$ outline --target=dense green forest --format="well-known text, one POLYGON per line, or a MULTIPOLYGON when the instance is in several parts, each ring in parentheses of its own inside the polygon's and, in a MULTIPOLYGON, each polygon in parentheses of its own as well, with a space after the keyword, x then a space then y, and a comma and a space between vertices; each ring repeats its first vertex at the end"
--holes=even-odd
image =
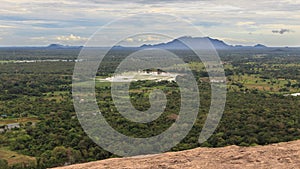
MULTIPOLYGON (((76 58, 80 49, 50 50, 0 49, 0 126, 3 130, 0 134, 0 168, 18 168, 39 169, 116 157, 95 144, 85 133, 81 127, 76 115, 73 105, 72 90, 72 76, 76 58), (19 123, 21 127, 9 130, 5 129, 6 124, 19 123), (28 62, 18 62, 24 59, 28 62)), ((223 62, 227 79, 227 98, 225 110, 223 117, 214 135, 202 144, 198 144, 198 138, 209 110, 211 89, 207 73, 200 60, 196 59, 193 53, 182 51, 173 51, 188 63, 194 74, 197 81, 200 94, 201 105, 196 123, 186 138, 170 151, 177 151, 189 149, 201 146, 208 147, 218 147, 230 145, 250 146, 267 144, 300 139, 300 115, 299 111, 300 97, 291 96, 288 94, 300 92, 300 51, 296 49, 285 49, 271 50, 243 51, 219 51, 220 57, 223 62)), ((162 81, 158 82, 145 80, 131 83, 130 88, 131 101, 137 110, 146 110, 149 106, 149 92, 155 88, 162 89, 168 98, 167 107, 161 117, 151 123, 141 124, 128 121, 117 111, 112 101, 110 82, 97 82, 96 87, 98 104, 101 111, 111 126, 125 135, 136 137, 147 137, 156 135, 164 131, 173 124, 178 116, 180 97, 176 82, 162 81)), ((115 51, 108 54, 100 65, 97 77, 102 78, 111 76, 117 66, 131 51, 115 51)))

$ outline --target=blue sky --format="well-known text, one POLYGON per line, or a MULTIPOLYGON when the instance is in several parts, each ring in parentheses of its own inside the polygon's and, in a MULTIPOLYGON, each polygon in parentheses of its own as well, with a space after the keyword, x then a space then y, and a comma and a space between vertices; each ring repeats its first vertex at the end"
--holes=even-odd
MULTIPOLYGON (((83 1, 75 0, 2 0, 0 12, 0 46, 24 46, 47 45, 51 43, 57 43, 69 45, 84 45, 91 35, 100 28, 110 22, 119 18, 141 13, 165 13, 174 15, 188 21, 203 32, 203 36, 208 36, 220 39, 230 44, 254 45, 258 43, 265 44, 269 46, 300 46, 300 0, 281 0, 277 1, 273 0, 252 1, 240 0, 229 1, 221 0, 204 0, 200 1, 188 0, 153 0, 149 1, 145 0, 133 0, 129 1, 115 0, 87 0, 83 1)), ((107 41, 115 37, 108 37, 107 41)))

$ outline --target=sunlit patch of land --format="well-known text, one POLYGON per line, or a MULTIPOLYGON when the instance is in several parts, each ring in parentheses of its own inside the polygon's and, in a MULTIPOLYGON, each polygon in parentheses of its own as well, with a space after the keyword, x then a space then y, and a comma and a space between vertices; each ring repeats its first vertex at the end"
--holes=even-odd
POLYGON ((162 81, 176 81, 176 77, 180 74, 161 72, 162 73, 156 72, 126 72, 124 73, 115 75, 111 77, 103 78, 96 79, 102 82, 129 82, 143 80, 162 81))
MULTIPOLYGON (((0 159, 3 159, 7 161, 9 166, 16 164, 23 163, 23 164, 36 163, 36 159, 33 157, 28 156, 20 154, 16 152, 8 150, 10 149, 6 147, 1 147, 0 150, 0 159)), ((1 165, 0 167, 1 169, 1 165)))
POLYGON ((0 118, 0 125, 5 125, 15 123, 24 123, 24 124, 28 122, 30 122, 35 123, 39 121, 37 117, 24 117, 20 118, 0 118))

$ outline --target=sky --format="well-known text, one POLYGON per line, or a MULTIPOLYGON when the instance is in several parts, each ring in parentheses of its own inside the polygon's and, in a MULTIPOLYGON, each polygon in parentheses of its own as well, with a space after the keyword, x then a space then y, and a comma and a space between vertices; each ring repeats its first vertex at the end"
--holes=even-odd
MULTIPOLYGON (((104 26, 114 21, 124 17, 141 14, 157 14, 161 13, 168 14, 178 17, 190 23, 203 33, 201 36, 207 36, 225 41, 226 43, 234 45, 247 45, 264 44, 268 46, 300 46, 300 0, 263 0, 259 1, 239 0, 146 0, 132 0, 128 1, 120 0, 48 0, 1 0, 0 17, 0 46, 42 46, 57 43, 67 45, 84 45, 94 33, 104 26)), ((146 39, 138 41, 141 43, 156 43, 156 39, 148 35, 146 39)), ((120 29, 131 29, 127 26, 131 22, 124 22, 124 27, 120 26, 120 29)), ((104 40, 107 41, 113 41, 113 34, 104 40)), ((128 42, 138 45, 130 38, 128 42)), ((199 36, 192 33, 186 36, 199 36)), ((188 29, 183 26, 178 29, 188 29)), ((121 31, 113 29, 110 31, 121 31)))

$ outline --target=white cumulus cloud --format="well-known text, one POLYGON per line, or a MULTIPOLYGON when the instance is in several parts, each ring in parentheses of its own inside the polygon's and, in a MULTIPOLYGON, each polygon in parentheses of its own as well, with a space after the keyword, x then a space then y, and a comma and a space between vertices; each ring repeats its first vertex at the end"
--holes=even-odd
POLYGON ((235 24, 238 26, 245 26, 254 25, 257 23, 250 21, 246 21, 248 22, 239 22, 235 24))
POLYGON ((83 41, 88 39, 86 38, 85 38, 71 34, 68 36, 57 36, 55 39, 59 41, 83 41))

